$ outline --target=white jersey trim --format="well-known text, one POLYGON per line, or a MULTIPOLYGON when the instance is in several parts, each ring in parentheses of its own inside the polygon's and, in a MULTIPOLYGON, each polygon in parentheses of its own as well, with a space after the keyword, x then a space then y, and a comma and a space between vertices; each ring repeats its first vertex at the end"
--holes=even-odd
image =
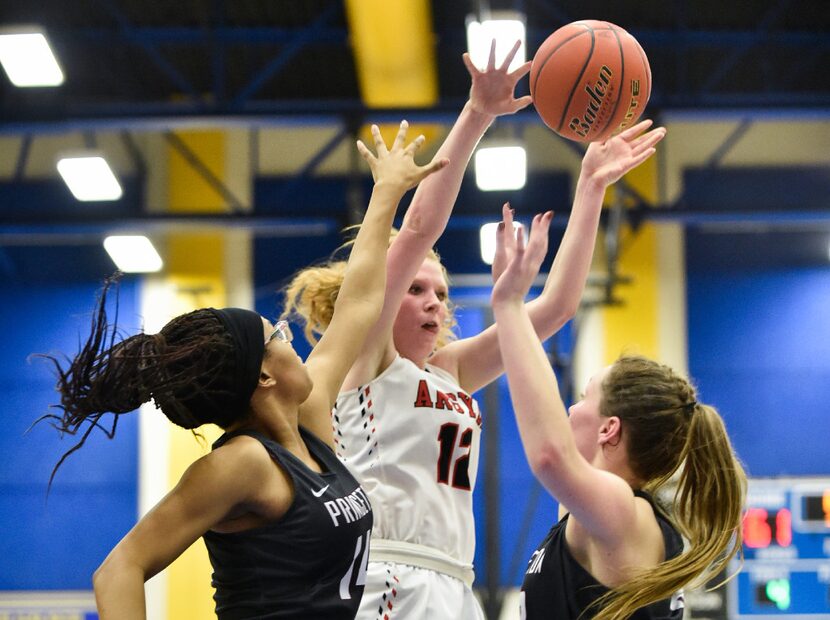
POLYGON ((435 571, 457 579, 471 587, 474 581, 475 576, 472 564, 463 563, 437 549, 423 545, 401 541, 373 538, 370 545, 369 562, 389 562, 398 563, 435 571))
POLYGON ((398 352, 387 367, 378 375, 365 383, 345 391, 341 391, 338 395, 338 400, 355 394, 363 388, 370 386, 379 381, 386 375, 390 373, 398 360, 403 360, 411 364, 420 370, 426 370, 447 381, 457 384, 459 380, 446 369, 427 363, 423 369, 421 369, 413 362, 407 358, 403 358, 398 352))

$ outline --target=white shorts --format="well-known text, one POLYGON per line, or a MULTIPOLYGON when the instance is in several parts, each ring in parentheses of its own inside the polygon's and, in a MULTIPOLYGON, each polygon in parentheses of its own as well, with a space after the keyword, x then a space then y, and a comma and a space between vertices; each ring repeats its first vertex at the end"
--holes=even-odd
POLYGON ((464 620, 484 620, 484 614, 471 588, 460 580, 432 570, 391 562, 369 562, 364 593, 356 618, 360 620, 464 620))

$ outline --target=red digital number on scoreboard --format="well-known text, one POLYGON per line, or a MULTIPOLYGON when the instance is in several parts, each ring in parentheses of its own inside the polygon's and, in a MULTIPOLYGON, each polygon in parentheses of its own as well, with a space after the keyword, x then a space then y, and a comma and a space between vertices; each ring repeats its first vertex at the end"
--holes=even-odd
POLYGON ((771 514, 764 508, 749 508, 744 515, 743 524, 743 542, 746 547, 756 549, 769 547, 773 541, 780 547, 789 547, 792 542, 792 521, 790 509, 782 508, 771 514))

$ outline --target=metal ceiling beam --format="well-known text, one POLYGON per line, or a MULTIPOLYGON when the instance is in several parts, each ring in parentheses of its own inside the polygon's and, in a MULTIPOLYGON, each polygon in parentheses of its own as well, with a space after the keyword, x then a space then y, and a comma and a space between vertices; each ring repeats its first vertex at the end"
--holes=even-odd
POLYGON ((322 162, 342 143, 344 139, 352 134, 348 126, 343 126, 337 131, 333 137, 324 144, 312 158, 307 161, 303 168, 295 173, 282 189, 279 194, 278 204, 285 200, 289 200, 291 196, 297 192, 303 185, 309 182, 311 176, 322 162))
POLYGON ((259 91, 265 83, 276 75, 306 46, 317 41, 318 31, 323 30, 340 12, 340 4, 333 4, 325 11, 308 27, 300 29, 294 31, 294 35, 286 44, 285 48, 255 76, 250 81, 233 100, 231 104, 232 108, 238 107, 259 91))
POLYGON ((729 152, 749 130, 755 123, 750 119, 741 119, 740 123, 726 136, 721 144, 711 155, 705 165, 708 167, 717 167, 723 160, 729 152))
POLYGON ((136 36, 135 29, 120 9, 110 0, 99 0, 97 1, 116 22, 123 37, 130 43, 144 50, 147 54, 159 68, 171 81, 178 88, 189 95, 194 102, 198 102, 199 96, 192 84, 151 44, 136 36))
MULTIPOLYGON (((0 217, 0 246, 27 245, 53 242, 57 239, 100 240, 101 236, 114 232, 142 232, 146 234, 165 234, 210 229, 235 229, 248 230, 262 237, 318 236, 336 233, 342 226, 342 222, 336 217, 281 217, 254 215, 220 214, 216 215, 191 214, 185 215, 147 214, 140 217, 67 218, 63 220, 34 218, 30 222, 0 217)), ((693 226, 705 226, 712 229, 757 231, 778 230, 807 231, 830 230, 830 210, 721 212, 674 208, 664 205, 626 213, 639 221, 678 223, 693 226)), ((484 224, 493 221, 492 214, 452 216, 446 230, 477 230, 484 224)), ((552 221, 552 229, 564 229, 570 211, 557 211, 559 216, 552 221)))
POLYGON ((163 135, 167 143, 180 154, 185 161, 204 179, 206 183, 214 189, 227 203, 232 213, 239 214, 246 211, 245 207, 239 199, 222 180, 218 178, 194 151, 190 149, 186 143, 175 132, 167 131, 163 135))
MULTIPOLYGON (((357 100, 337 103, 303 100, 290 102, 272 102, 268 105, 257 106, 257 110, 248 114, 230 115, 211 114, 193 115, 172 102, 163 107, 149 106, 133 106, 134 115, 126 114, 123 106, 119 106, 120 114, 114 114, 115 110, 104 116, 77 116, 62 120, 14 122, 0 122, 0 136, 63 134, 87 130, 110 131, 156 132, 177 129, 189 129, 221 126, 227 128, 307 127, 311 125, 343 125, 345 115, 352 117, 367 117, 377 123, 398 123, 402 117, 412 122, 452 125, 463 102, 447 101, 429 109, 395 108, 373 111, 357 100)), ((830 92, 825 97, 827 105, 820 107, 794 106, 762 108, 735 106, 729 108, 713 107, 695 107, 667 109, 661 107, 659 100, 652 100, 649 105, 659 109, 660 123, 699 121, 714 122, 740 119, 771 120, 830 121, 830 92)), ((515 114, 499 118, 499 124, 541 124, 534 110, 526 109, 515 114)), ((107 108, 95 108, 100 112, 107 108)))
MULTIPOLYGON (((159 27, 146 27, 129 25, 128 30, 131 42, 149 46, 163 44, 167 46, 190 46, 196 44, 209 44, 217 42, 228 45, 246 46, 284 44, 291 43, 304 28, 294 28, 263 26, 220 26, 210 29, 181 26, 159 27)), ((108 44, 124 43, 124 32, 100 28, 80 28, 69 30, 51 29, 66 39, 76 39, 87 43, 108 44)), ((315 27, 315 43, 346 43, 347 33, 343 27, 322 25, 315 27)))
POLYGON ((19 151, 12 178, 13 182, 18 182, 23 179, 25 170, 30 152, 33 137, 31 133, 25 133, 22 138, 19 151))
POLYGON ((711 75, 700 90, 705 93, 710 92, 737 64, 753 47, 763 43, 768 43, 768 31, 790 6, 792 0, 780 0, 777 5, 770 8, 759 23, 755 33, 755 38, 733 49, 729 55, 711 75))
MULTIPOLYGON (((314 117, 339 116, 338 123, 344 115, 373 116, 392 111, 397 117, 395 123, 404 117, 413 122, 417 115, 425 122, 431 122, 429 116, 456 115, 466 100, 461 98, 441 99, 427 110, 405 106, 387 107, 381 112, 357 100, 348 99, 332 100, 310 99, 248 101, 235 109, 225 105, 177 101, 84 103, 69 103, 57 114, 45 117, 41 120, 0 120, 0 136, 27 133, 61 133, 87 127, 108 127, 119 129, 129 125, 131 129, 200 125, 220 123, 230 126, 261 126, 295 124, 306 125, 318 122, 314 117)), ((723 111, 727 114, 744 113, 762 115, 767 111, 783 116, 800 114, 826 118, 830 112, 830 93, 789 92, 785 90, 753 93, 735 93, 685 94, 654 92, 649 103, 651 111, 701 113, 723 111)), ((538 118, 534 113, 529 112, 512 121, 500 118, 500 124, 538 118)))
POLYGON ((274 237, 322 236, 335 233, 340 229, 340 223, 334 218, 297 218, 227 215, 177 215, 156 214, 128 219, 115 217, 94 221, 74 219, 75 220, 24 223, 0 221, 0 250, 4 246, 23 246, 56 243, 58 239, 63 243, 82 244, 100 242, 103 236, 114 233, 171 234, 196 231, 237 229, 250 231, 259 236, 274 237))

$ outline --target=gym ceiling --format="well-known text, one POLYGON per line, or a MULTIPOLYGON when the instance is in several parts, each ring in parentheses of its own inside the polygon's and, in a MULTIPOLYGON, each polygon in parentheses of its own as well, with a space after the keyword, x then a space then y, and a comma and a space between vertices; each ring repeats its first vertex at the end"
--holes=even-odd
MULTIPOLYGON (((11 0, 0 7, 0 28, 31 23, 44 27, 67 79, 60 87, 20 89, 0 74, 0 271, 6 277, 27 278, 28 265, 15 248, 69 243, 68 239, 116 222, 126 214, 118 204, 103 205, 92 215, 88 209, 50 208, 43 182, 56 180, 54 153, 67 147, 93 147, 107 151, 118 174, 142 182, 153 163, 152 140, 175 140, 176 130, 199 127, 246 133, 258 146, 254 176, 296 175, 295 192, 311 194, 319 176, 347 174, 354 169, 351 140, 365 123, 407 119, 433 129, 433 144, 443 136, 466 98, 470 82, 460 58, 466 47, 465 20, 501 10, 518 10, 525 15, 529 56, 554 29, 577 19, 605 19, 624 27, 640 41, 650 60, 655 85, 646 115, 670 127, 662 163, 660 205, 630 204, 633 217, 673 218, 692 226, 720 226, 739 233, 796 235, 795 242, 830 231, 830 80, 830 14, 824 0, 782 0, 742 2, 715 0, 513 0, 184 0, 175 2, 140 0, 11 0), (745 198, 741 204, 724 204, 683 186, 691 169, 697 187, 720 180, 718 170, 738 171, 744 180, 727 173, 726 185, 745 198), (795 204, 763 204, 769 187, 795 187, 795 204), (761 178, 763 191, 746 194, 761 178)), ((492 128, 495 137, 518 136, 527 142, 530 178, 557 170, 571 173, 578 168, 579 148, 551 134, 530 108, 492 128)), ((238 199, 249 214, 287 215, 289 207, 256 205, 254 192, 238 199)), ((313 202, 305 216, 317 216, 313 202)), ((528 92, 525 79, 518 92, 528 92)))

